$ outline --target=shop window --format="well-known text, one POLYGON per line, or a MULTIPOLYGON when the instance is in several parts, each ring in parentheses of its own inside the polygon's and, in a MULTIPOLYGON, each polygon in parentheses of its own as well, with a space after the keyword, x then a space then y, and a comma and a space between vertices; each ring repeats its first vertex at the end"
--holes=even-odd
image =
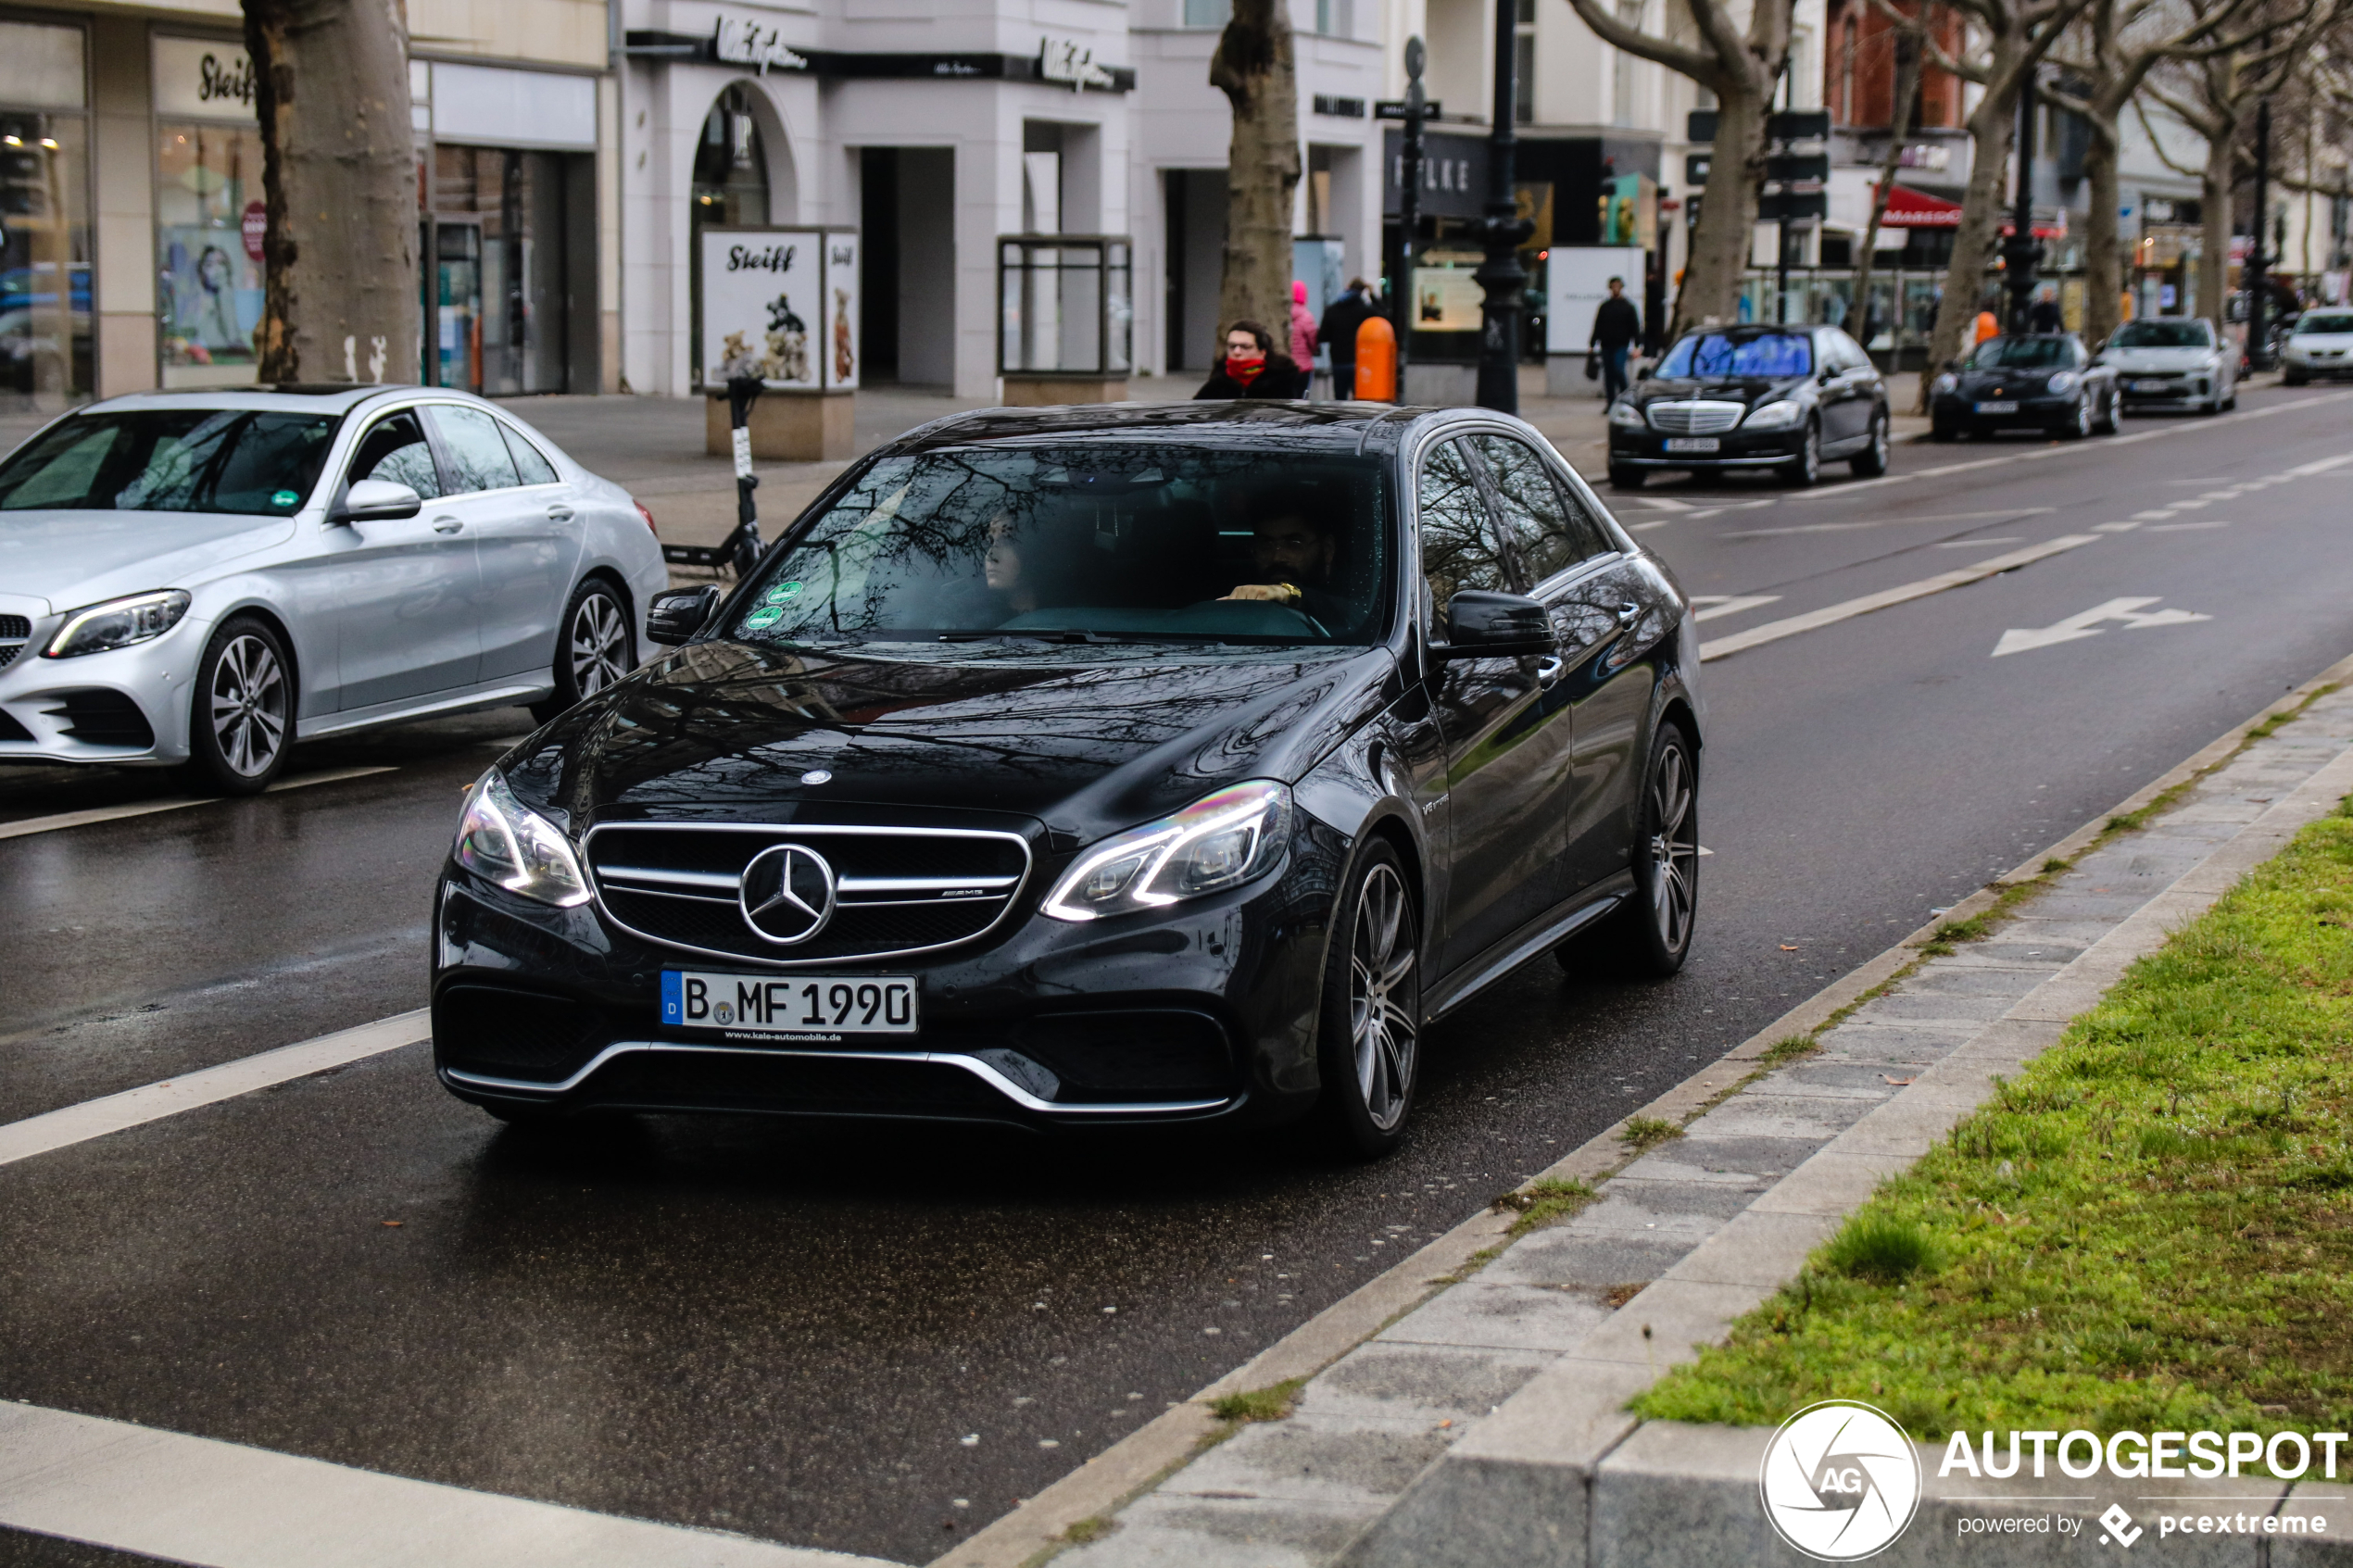
POLYGON ((590 205, 574 197, 587 158, 574 155, 437 143, 433 151, 431 275, 427 280, 431 340, 427 369, 434 383, 497 395, 567 390, 572 332, 567 310, 567 271, 584 237, 572 232, 593 220, 590 205))
POLYGON ((0 21, 0 408, 11 412, 53 412, 91 395, 93 376, 87 133, 82 110, 82 34, 80 29, 0 21))
POLYGON ((157 228, 159 255, 157 307, 166 387, 242 384, 257 377, 253 336, 262 311, 263 283, 259 226, 247 230, 245 213, 262 211, 262 152, 258 129, 233 125, 168 121, 158 127, 157 228))
POLYGON ((764 226, 770 221, 768 207, 769 185, 765 150, 745 88, 729 87, 706 118, 698 144, 693 169, 692 203, 695 221, 724 227, 764 226))

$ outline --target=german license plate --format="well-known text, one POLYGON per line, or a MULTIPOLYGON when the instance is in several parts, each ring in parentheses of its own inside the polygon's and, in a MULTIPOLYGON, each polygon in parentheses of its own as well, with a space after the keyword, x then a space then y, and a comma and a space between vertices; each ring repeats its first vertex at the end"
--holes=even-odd
POLYGON ((1720 440, 1716 437, 1668 437, 1665 443, 1665 450, 1670 454, 1716 454, 1720 449, 1720 440))
POLYGON ((1996 401, 1980 401, 1975 404, 1975 412, 1980 415, 1998 415, 2018 413, 2020 406, 2018 402, 2011 400, 1996 401))
POLYGON ((853 1034, 916 1035, 918 1028, 915 982, 912 978, 868 975, 783 976, 666 970, 661 974, 661 1022, 667 1027, 786 1040, 824 1041, 853 1034))
POLYGON ((2130 390, 2140 393, 2167 393, 2174 390, 2174 383, 2167 381, 2159 380, 2134 380, 2130 384, 2130 390))

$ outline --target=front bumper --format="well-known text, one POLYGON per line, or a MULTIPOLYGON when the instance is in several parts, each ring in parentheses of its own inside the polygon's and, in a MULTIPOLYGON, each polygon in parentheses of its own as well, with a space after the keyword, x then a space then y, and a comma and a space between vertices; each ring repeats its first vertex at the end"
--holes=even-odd
POLYGON ((1638 430, 1610 426, 1608 462, 1614 467, 1659 468, 1696 470, 1782 466, 1796 460, 1802 454, 1806 430, 1803 425, 1763 433, 1736 428, 1705 437, 1672 436, 1647 429, 1638 430), (1693 439, 1711 440, 1718 444, 1715 452, 1669 451, 1667 442, 1693 439))
POLYGON ((1939 394, 1931 399, 1931 420, 1936 424, 1963 429, 2046 428, 2073 418, 2081 395, 2072 392, 2063 395, 1981 400, 1956 394, 1939 394), (1981 401, 2016 402, 2017 411, 2005 414, 1981 414, 1976 409, 1981 401))
POLYGON ((191 685, 210 627, 185 620, 163 635, 128 647, 61 659, 43 659, 38 651, 57 633, 62 616, 32 618, 31 637, 0 670, 0 763, 36 761, 131 765, 177 763, 187 759, 191 685))
POLYGON ((2212 401, 2219 395, 2221 383, 2220 372, 2196 372, 2177 374, 2133 374, 2120 371, 2117 378, 2120 395, 2125 407, 2145 408, 2171 406, 2194 406, 2212 401))
POLYGON ((2291 351, 2282 355, 2282 367, 2298 374, 2313 378, 2329 378, 2353 375, 2353 355, 2343 351, 2326 355, 2300 354, 2291 351))
POLYGON ((1248 886, 1153 913, 1075 924, 1037 915, 1037 901, 1062 866, 1040 865, 999 933, 942 953, 793 971, 708 959, 644 940, 616 928, 590 905, 563 910, 524 900, 447 863, 436 902, 432 996, 436 1073, 449 1092, 475 1103, 559 1110, 707 1111, 981 1122, 1033 1128, 1231 1120, 1271 1124, 1305 1112, 1318 1094, 1315 1040, 1327 929, 1345 843, 1312 818, 1301 827, 1283 867, 1248 886), (917 982, 919 1034, 800 1037, 785 1044, 667 1027, 660 1020, 659 993, 664 967, 803 982, 845 974, 910 976, 917 982))

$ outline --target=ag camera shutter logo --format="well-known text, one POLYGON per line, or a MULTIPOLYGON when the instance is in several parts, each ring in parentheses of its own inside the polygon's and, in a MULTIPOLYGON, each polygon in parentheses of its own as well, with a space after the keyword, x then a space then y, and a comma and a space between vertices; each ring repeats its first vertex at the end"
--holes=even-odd
POLYGON ((1863 1560, 1878 1553, 1900 1537, 1916 1512, 1922 1488, 1922 1472, 1913 1445, 1899 1424, 1876 1408, 1855 1401, 1829 1400, 1804 1408, 1783 1423, 1768 1443, 1760 1470, 1760 1499, 1768 1522, 1786 1544, 1815 1561, 1841 1562, 1863 1560))

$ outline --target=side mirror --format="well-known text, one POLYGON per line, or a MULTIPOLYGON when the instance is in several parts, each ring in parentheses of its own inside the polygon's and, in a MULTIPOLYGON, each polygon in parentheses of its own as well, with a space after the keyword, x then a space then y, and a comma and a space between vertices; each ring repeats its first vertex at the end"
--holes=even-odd
POLYGON ((648 604, 646 625, 647 639, 657 644, 673 646, 686 643, 704 628, 723 597, 721 587, 714 583, 696 587, 667 590, 654 595, 648 604))
POLYGON ((1554 652, 1558 645, 1548 609, 1537 600, 1521 596, 1483 590, 1462 590, 1450 598, 1445 616, 1446 644, 1431 650, 1441 659, 1543 655, 1554 652))
POLYGON ((329 521, 338 523, 407 519, 417 515, 422 507, 422 497, 409 485, 384 480, 367 479, 350 484, 341 503, 330 511, 329 521))

